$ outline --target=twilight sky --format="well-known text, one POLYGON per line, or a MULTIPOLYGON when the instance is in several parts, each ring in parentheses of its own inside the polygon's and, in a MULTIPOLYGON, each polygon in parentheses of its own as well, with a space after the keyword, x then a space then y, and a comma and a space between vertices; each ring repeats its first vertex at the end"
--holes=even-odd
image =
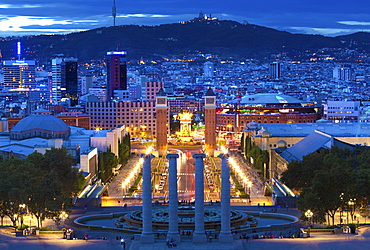
MULTIPOLYGON (((116 25, 138 24, 143 25, 156 25, 189 20, 197 16, 200 11, 223 20, 234 20, 240 22, 247 21, 252 24, 264 26, 293 33, 312 34, 320 34, 328 36, 334 36, 362 31, 370 32, 370 0, 364 0, 237 0, 230 0, 226 1, 214 0, 116 0, 117 12, 116 25)), ((113 19, 111 15, 113 0, 0 0, 0 37, 11 36, 19 36, 35 34, 67 33, 89 29, 113 25, 113 19)))

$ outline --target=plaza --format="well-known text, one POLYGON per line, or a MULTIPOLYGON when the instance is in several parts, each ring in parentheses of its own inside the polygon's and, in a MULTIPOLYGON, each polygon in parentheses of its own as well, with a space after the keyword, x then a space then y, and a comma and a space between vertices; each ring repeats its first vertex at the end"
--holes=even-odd
MULTIPOLYGON (((136 250, 137 249, 166 249, 165 237, 156 238, 153 244, 147 248, 143 248, 138 240, 131 240, 132 234, 123 233, 108 231, 101 231, 89 230, 81 228, 75 228, 76 236, 81 239, 75 240, 68 240, 56 235, 49 235, 29 236, 15 237, 10 231, 5 228, 1 228, 0 245, 0 249, 25 249, 34 250, 43 248, 48 249, 123 249, 116 237, 120 236, 124 238, 126 242, 126 249, 136 250), (85 242, 82 238, 85 233, 89 233, 89 240, 85 242), (101 239, 106 236, 106 240, 101 239)), ((324 233, 320 234, 311 234, 311 238, 285 238, 263 239, 239 239, 238 235, 233 235, 234 238, 233 243, 225 245, 215 241, 203 243, 193 243, 190 239, 182 241, 178 243, 177 249, 202 249, 206 250, 211 249, 273 249, 343 249, 367 249, 370 239, 370 227, 362 226, 357 234, 343 234, 337 235, 324 233)), ((116 211, 121 209, 115 208, 102 208, 98 210, 88 210, 86 211, 82 208, 75 208, 70 218, 65 222, 66 226, 70 226, 74 227, 73 222, 74 218, 82 215, 116 211)), ((263 210, 263 208, 251 207, 254 211, 258 209, 263 210)), ((295 214, 297 211, 292 210, 287 213, 295 214)), ((129 207, 128 209, 134 209, 129 207)))

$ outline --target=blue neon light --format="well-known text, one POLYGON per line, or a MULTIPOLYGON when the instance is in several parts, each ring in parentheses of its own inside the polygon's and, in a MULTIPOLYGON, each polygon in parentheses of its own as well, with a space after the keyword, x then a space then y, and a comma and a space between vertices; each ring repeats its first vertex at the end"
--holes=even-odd
POLYGON ((108 54, 106 55, 125 55, 128 53, 125 51, 111 51, 106 53, 108 54))
POLYGON ((21 55, 21 42, 17 42, 17 55, 21 55))

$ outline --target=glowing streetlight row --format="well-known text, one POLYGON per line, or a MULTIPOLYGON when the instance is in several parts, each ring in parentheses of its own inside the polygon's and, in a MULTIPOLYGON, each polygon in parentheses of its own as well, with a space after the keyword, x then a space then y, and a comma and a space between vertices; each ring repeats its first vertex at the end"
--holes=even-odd
MULTIPOLYGON (((137 162, 135 166, 128 175, 124 182, 122 183, 122 187, 125 191, 126 190, 131 187, 132 183, 134 182, 137 177, 137 176, 141 171, 142 165, 144 161, 143 157, 142 159, 141 157, 138 162, 137 162)), ((153 147, 151 146, 149 146, 146 151, 145 154, 149 154, 152 151, 153 147)))
MULTIPOLYGON (((243 170, 242 170, 233 157, 229 157, 229 161, 230 165, 231 166, 233 171, 236 175, 239 181, 243 181, 242 182, 243 187, 248 186, 246 187, 250 188, 252 187, 252 183, 243 170)), ((228 151, 226 147, 225 146, 221 146, 221 151, 226 154, 228 151)))

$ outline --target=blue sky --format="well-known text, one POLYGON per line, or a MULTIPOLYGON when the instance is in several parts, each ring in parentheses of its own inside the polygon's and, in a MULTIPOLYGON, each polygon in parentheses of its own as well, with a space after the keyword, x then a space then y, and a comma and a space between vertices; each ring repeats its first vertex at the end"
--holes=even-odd
MULTIPOLYGON (((254 0, 231 0, 227 1, 213 0, 134 0, 116 0, 117 12, 116 25, 138 24, 143 25, 155 25, 189 20, 197 16, 200 11, 223 20, 234 20, 240 22, 246 21, 250 23, 295 33, 310 34, 319 34, 329 36, 334 36, 353 33, 360 31, 370 32, 370 1, 366 0, 254 0)), ((36 34, 66 33, 113 25, 113 19, 111 15, 113 0, 23 0, 0 0, 0 36, 18 36, 36 34)))

